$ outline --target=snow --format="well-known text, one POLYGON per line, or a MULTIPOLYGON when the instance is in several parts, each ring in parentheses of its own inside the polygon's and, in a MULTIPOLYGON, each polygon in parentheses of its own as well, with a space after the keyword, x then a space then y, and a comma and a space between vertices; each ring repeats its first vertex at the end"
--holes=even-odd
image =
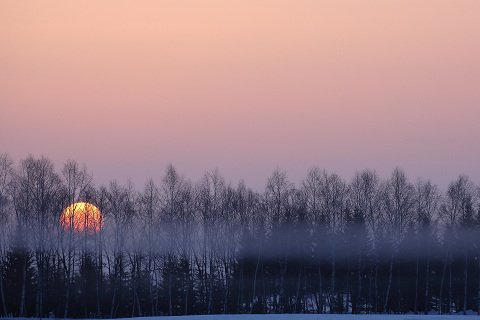
MULTIPOLYGON (((392 320, 456 320, 465 319, 466 316, 462 315, 413 315, 409 314, 401 315, 350 315, 332 315, 324 314, 320 315, 304 314, 271 314, 267 315, 207 315, 185 316, 168 317, 177 320, 225 320, 229 319, 236 320, 379 320, 383 319, 392 320)), ((147 317, 143 318, 135 318, 135 320, 158 320, 168 318, 166 317, 147 317)))
MULTIPOLYGON (((164 319, 181 320, 264 320, 380 320, 384 319, 389 320, 458 320, 465 319, 465 317, 470 318, 468 315, 416 315, 409 314, 399 315, 387 315, 383 314, 371 315, 357 315, 347 314, 349 315, 327 314, 316 315, 310 314, 274 314, 262 315, 259 314, 255 315, 201 315, 164 317, 147 317, 125 318, 121 318, 118 320, 126 320, 130 319, 135 320, 160 320, 164 319)), ((10 318, 16 320, 32 320, 32 318, 10 318)), ((472 313, 471 312, 470 316, 477 316, 472 313)), ((97 320, 95 319, 83 319, 86 320, 97 320)), ((9 319, 0 317, 0 319, 9 319)))

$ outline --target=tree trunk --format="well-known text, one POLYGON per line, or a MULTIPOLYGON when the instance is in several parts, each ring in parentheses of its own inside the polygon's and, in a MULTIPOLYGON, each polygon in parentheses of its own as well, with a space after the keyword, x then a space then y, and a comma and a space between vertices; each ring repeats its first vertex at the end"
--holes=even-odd
POLYGON ((262 260, 261 265, 262 285, 262 297, 261 301, 263 308, 263 312, 266 313, 267 313, 268 309, 267 311, 266 296, 265 279, 264 268, 264 264, 262 260))
POLYGON ((477 297, 477 314, 480 315, 480 259, 478 262, 478 275, 479 273, 478 280, 477 297))
POLYGON ((38 253, 36 254, 37 264, 38 280, 36 294, 36 303, 35 312, 37 317, 40 318, 43 316, 43 312, 42 308, 43 304, 43 276, 44 272, 43 267, 43 253, 38 253))
POLYGON ((188 264, 185 277, 184 296, 185 302, 184 309, 184 315, 188 315, 188 303, 189 303, 188 299, 190 282, 190 257, 188 260, 187 258, 188 264))
POLYGON ((68 316, 69 309, 70 291, 70 280, 67 276, 67 281, 66 296, 64 310, 64 318, 67 318, 68 316))
POLYGON ((240 264, 240 273, 239 277, 240 277, 238 284, 237 304, 237 306, 236 310, 237 314, 240 314, 240 306, 243 295, 243 286, 244 276, 243 271, 243 264, 240 264))
POLYGON ((317 312, 319 313, 323 313, 323 285, 321 267, 321 262, 319 262, 318 269, 319 286, 319 290, 318 294, 319 298, 318 299, 317 312))
POLYGON ((65 262, 65 256, 63 259, 63 263, 66 275, 66 281, 67 283, 66 288, 66 292, 65 297, 66 295, 64 310, 64 318, 67 318, 69 315, 70 294, 71 288, 71 281, 72 275, 74 272, 74 263, 72 262, 74 258, 75 253, 73 251, 73 258, 72 260, 72 250, 69 250, 68 257, 68 262, 65 262))
POLYGON ((387 287, 385 297, 384 308, 384 313, 387 313, 388 304, 392 280, 393 274, 393 257, 391 257, 389 267, 389 273, 387 287))
POLYGON ((280 281, 279 303, 279 310, 276 310, 283 313, 286 303, 284 286, 284 282, 287 269, 287 262, 286 260, 283 264, 283 267, 281 268, 280 281))
POLYGON ((430 267, 430 260, 429 256, 427 256, 426 269, 425 291, 425 308, 424 313, 427 315, 430 309, 429 298, 429 285, 430 267))
POLYGON ((336 278, 336 254, 335 249, 334 247, 332 254, 331 269, 332 267, 331 276, 331 294, 330 309, 330 313, 334 313, 335 312, 336 302, 335 296, 336 294, 335 290, 336 284, 335 282, 336 278))
POLYGON ((451 314, 452 312, 452 263, 453 262, 449 261, 449 290, 448 307, 448 313, 451 314))
POLYGON ((302 313, 306 313, 307 311, 307 299, 308 301, 307 292, 307 274, 306 265, 304 265, 303 269, 303 273, 304 277, 303 278, 303 308, 302 313))
POLYGON ((468 276, 468 259, 467 250, 465 250, 464 257, 464 299, 463 310, 463 314, 466 315, 467 307, 467 302, 468 276))
POLYGON ((114 315, 116 300, 116 293, 117 289, 115 284, 115 287, 113 293, 111 305, 110 316, 111 319, 112 317, 113 319, 114 315))
POLYGON ((155 308, 155 293, 153 289, 153 282, 155 278, 155 272, 156 265, 152 258, 152 254, 150 252, 148 265, 149 265, 148 273, 149 277, 149 289, 151 308, 151 314, 152 316, 156 315, 155 308))
POLYGON ((21 292, 20 305, 19 316, 21 317, 25 316, 25 311, 26 305, 25 307, 26 301, 26 281, 27 267, 27 263, 26 258, 24 255, 24 260, 22 274, 22 285, 21 292))
POLYGON ((367 299, 365 306, 365 310, 366 314, 372 313, 374 309, 375 302, 373 297, 371 296, 375 294, 376 290, 376 278, 375 280, 376 275, 374 271, 376 269, 372 264, 370 267, 370 273, 369 275, 367 299))
POLYGON ((255 302, 256 296, 256 288, 257 278, 260 262, 261 257, 260 250, 258 253, 256 266, 255 269, 253 283, 253 284, 252 303, 250 313, 253 313, 254 309, 255 302))
POLYGON ((213 259, 214 258, 210 257, 209 262, 209 275, 208 279, 209 279, 208 301, 207 314, 211 314, 212 313, 213 299, 213 279, 214 281, 213 259))
POLYGON ((442 273, 441 283, 440 284, 439 303, 439 314, 442 314, 443 308, 443 291, 445 279, 447 265, 448 255, 448 253, 445 257, 442 273))
POLYGON ((362 259, 361 255, 359 255, 357 267, 357 280, 358 282, 357 287, 358 285, 357 292, 357 299, 355 308, 355 312, 358 313, 359 313, 360 306, 361 304, 362 284, 362 272, 361 267, 362 263, 362 259))
POLYGON ((229 286, 229 275, 228 262, 226 261, 224 262, 225 278, 225 287, 224 300, 223 313, 226 314, 228 310, 228 304, 229 286))
POLYGON ((172 271, 167 269, 169 273, 168 274, 168 288, 169 304, 168 302, 169 308, 169 316, 173 316, 172 291, 172 271))
POLYGON ((376 262, 375 265, 375 269, 374 286, 374 297, 375 313, 379 312, 378 311, 378 262, 376 262))
POLYGON ((414 313, 417 314, 418 296, 419 278, 419 258, 417 254, 416 260, 416 264, 415 279, 415 290, 414 309, 414 313))
POLYGON ((96 296, 97 312, 97 316, 98 318, 101 314, 100 297, 100 290, 101 272, 101 259, 99 259, 98 264, 99 262, 99 266, 97 271, 96 272, 96 296))
POLYGON ((4 317, 7 317, 8 312, 7 309, 5 298, 3 282, 3 274, 0 270, 0 294, 2 305, 4 317))
POLYGON ((301 268, 299 268, 298 272, 298 276, 296 289, 295 306, 295 313, 299 313, 300 305, 300 301, 299 296, 300 296, 301 278, 301 268))

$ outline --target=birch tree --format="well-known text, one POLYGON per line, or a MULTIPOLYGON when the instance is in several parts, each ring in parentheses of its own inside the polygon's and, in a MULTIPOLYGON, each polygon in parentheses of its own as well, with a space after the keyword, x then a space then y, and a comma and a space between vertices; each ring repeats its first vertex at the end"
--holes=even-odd
MULTIPOLYGON (((13 171, 13 162, 7 154, 0 154, 0 266, 4 264, 9 244, 8 241, 11 235, 9 231, 12 225, 11 212, 11 203, 10 194, 11 182, 13 171)), ((0 298, 4 317, 7 316, 8 312, 5 295, 3 276, 3 270, 0 270, 0 298)))
MULTIPOLYGON (((88 174, 85 166, 81 167, 75 160, 70 160, 65 163, 62 171, 62 175, 65 195, 65 201, 63 205, 64 208, 81 200, 85 197, 85 192, 90 185, 92 180, 92 176, 88 174)), ((65 231, 60 233, 61 241, 61 259, 65 275, 66 283, 66 294, 64 312, 64 318, 68 317, 69 315, 71 288, 74 277, 75 267, 75 236, 74 219, 70 219, 70 225, 65 231)), ((75 206, 71 215, 75 215, 75 206)))
POLYGON ((415 289, 414 312, 417 312, 419 296, 420 296, 419 287, 419 261, 422 255, 425 262, 425 288, 424 297, 425 301, 424 310, 426 314, 430 309, 430 272, 431 252, 434 242, 438 218, 441 196, 437 186, 428 181, 421 180, 416 184, 415 195, 415 221, 417 240, 421 248, 417 248, 416 256, 415 277, 415 289))
POLYGON ((463 304, 463 311, 466 312, 467 304, 468 266, 468 251, 470 239, 471 225, 473 221, 474 186, 467 176, 461 175, 453 182, 449 186, 444 203, 441 207, 440 213, 445 226, 444 241, 446 250, 445 253, 445 259, 440 289, 440 312, 441 310, 444 283, 446 270, 448 265, 448 312, 451 313, 453 308, 452 285, 453 278, 452 271, 452 267, 453 251, 456 250, 455 244, 460 243, 461 247, 459 251, 463 252, 464 267, 463 274, 464 281, 463 304))
POLYGON ((368 292, 367 299, 365 299, 365 306, 371 304, 376 306, 378 294, 377 290, 378 266, 378 257, 377 250, 379 238, 379 219, 381 210, 380 193, 380 184, 379 179, 375 171, 370 170, 366 170, 356 173, 351 184, 350 196, 352 207, 357 220, 366 226, 358 226, 361 230, 356 230, 359 234, 359 238, 367 240, 365 244, 361 239, 359 243, 354 244, 358 253, 357 262, 357 304, 356 308, 359 312, 360 304, 360 298, 362 295, 363 283, 362 278, 362 270, 364 262, 368 255, 372 258, 373 262, 370 267, 369 273, 368 292), (372 294, 376 297, 372 301, 372 294))
POLYGON ((383 189, 382 201, 383 205, 382 216, 382 224, 384 228, 385 236, 389 246, 389 263, 388 280, 385 295, 383 312, 387 312, 389 307, 389 300, 393 274, 394 260, 399 248, 400 244, 403 240, 414 217, 413 213, 414 205, 414 189, 413 185, 409 183, 404 172, 398 168, 393 171, 391 178, 384 184, 383 189))
POLYGON ((288 180, 285 172, 278 169, 272 173, 268 180, 265 192, 265 197, 266 207, 269 209, 268 214, 271 231, 270 238, 272 242, 271 251, 275 251, 274 253, 278 261, 279 274, 278 275, 278 300, 274 297, 275 312, 281 312, 285 302, 285 276, 287 271, 290 252, 290 234, 287 232, 285 233, 288 217, 288 211, 291 203, 294 187, 292 183, 288 180))

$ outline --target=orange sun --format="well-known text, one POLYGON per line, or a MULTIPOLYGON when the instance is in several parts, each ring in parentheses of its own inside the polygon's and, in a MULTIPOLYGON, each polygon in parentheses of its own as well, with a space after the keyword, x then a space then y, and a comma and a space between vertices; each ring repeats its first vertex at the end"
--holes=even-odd
POLYGON ((60 222, 64 230, 72 230, 72 229, 76 232, 81 232, 85 231, 92 232, 96 232, 100 231, 103 226, 103 217, 99 209, 95 205, 85 202, 76 202, 65 208, 60 217, 60 222))

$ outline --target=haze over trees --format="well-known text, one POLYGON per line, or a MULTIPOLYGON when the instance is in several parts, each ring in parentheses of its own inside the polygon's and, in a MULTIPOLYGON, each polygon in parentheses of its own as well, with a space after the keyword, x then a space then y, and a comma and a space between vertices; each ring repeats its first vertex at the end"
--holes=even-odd
POLYGON ((149 180, 141 190, 112 181, 108 186, 94 187, 89 170, 70 160, 58 172, 49 159, 30 156, 16 164, 4 153, 0 158, 0 312, 2 316, 106 317, 230 313, 465 313, 470 310, 480 313, 480 200, 478 186, 466 176, 460 176, 443 191, 429 181, 410 181, 405 172, 396 167, 388 177, 380 177, 372 170, 360 171, 347 181, 337 175, 318 168, 311 169, 299 185, 292 183, 285 172, 274 169, 263 192, 254 192, 243 183, 233 186, 217 171, 207 172, 199 182, 192 182, 178 173, 172 165, 167 167, 160 182, 149 180), (62 224, 60 216, 66 207, 80 200, 97 206, 103 215, 102 228, 90 228, 86 217, 84 229, 62 224))

